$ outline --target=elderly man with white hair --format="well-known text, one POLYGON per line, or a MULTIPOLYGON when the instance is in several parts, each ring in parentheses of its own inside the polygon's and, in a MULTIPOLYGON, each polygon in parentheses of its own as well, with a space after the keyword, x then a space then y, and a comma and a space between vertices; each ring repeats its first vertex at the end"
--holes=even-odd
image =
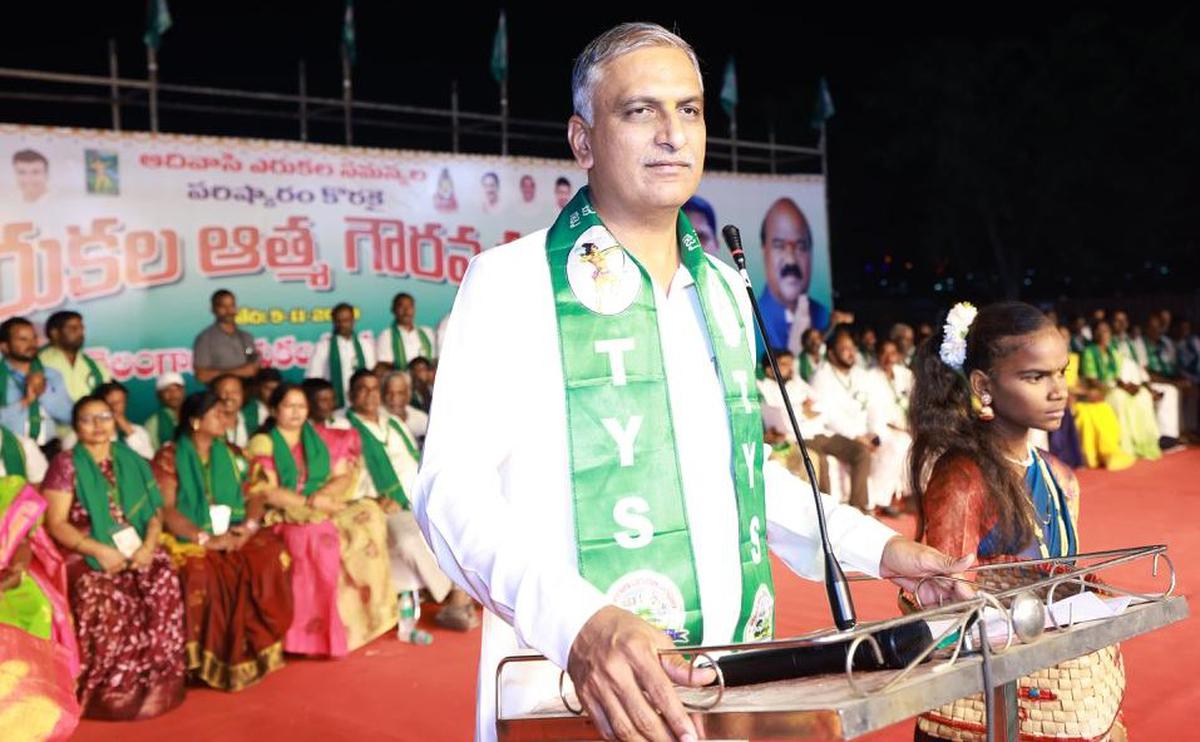
MULTIPOLYGON (((568 123, 568 142, 588 181, 548 228, 475 256, 459 291, 441 355, 429 430, 412 510, 444 570, 486 607, 477 692, 477 739, 496 738, 496 666, 507 654, 539 652, 551 661, 506 666, 499 691, 506 717, 558 698, 559 667, 567 671, 589 720, 606 739, 695 739, 698 733, 671 685, 710 682, 712 670, 690 674, 678 655, 659 656, 659 650, 701 644, 760 641, 773 636, 775 595, 765 545, 801 574, 819 580, 823 568, 814 503, 803 484, 776 462, 764 462, 762 423, 755 390, 754 334, 748 297, 737 273, 706 252, 680 208, 695 192, 702 176, 706 143, 702 81, 696 56, 686 42, 656 24, 634 23, 615 27, 590 42, 576 62, 572 78, 574 113, 568 123), (511 363, 513 327, 521 328, 522 363, 511 363)), ((968 565, 906 539, 858 511, 825 499, 833 548, 847 566, 916 587, 914 575, 959 571, 968 565)), ((931 601, 956 589, 942 586, 925 595, 931 601)))

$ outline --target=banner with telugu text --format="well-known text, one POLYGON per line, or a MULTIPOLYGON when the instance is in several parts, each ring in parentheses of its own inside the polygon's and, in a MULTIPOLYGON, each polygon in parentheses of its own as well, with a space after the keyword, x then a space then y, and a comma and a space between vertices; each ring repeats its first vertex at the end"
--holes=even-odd
MULTIPOLYGON (((571 161, 343 147, 288 142, 0 125, 0 319, 20 314, 34 321, 41 335, 46 316, 67 307, 85 316, 88 353, 106 362, 131 392, 130 417, 140 420, 154 407, 153 379, 170 370, 190 375, 192 339, 212 322, 208 297, 219 287, 235 292, 240 306, 239 324, 256 337, 263 360, 296 380, 302 376, 316 340, 330 329, 330 309, 341 300, 357 306, 359 330, 367 340, 390 323, 390 297, 403 290, 415 296, 418 324, 436 326, 449 309, 471 258, 482 250, 547 226, 586 177, 571 161)), ((696 224, 709 249, 715 250, 721 224, 734 223, 742 228, 752 276, 760 292, 774 291, 785 305, 800 291, 808 300, 829 308, 832 296, 823 178, 810 176, 771 176, 706 174, 698 193, 716 217, 713 231, 696 224), (785 257, 765 260, 761 235, 766 214, 779 199, 790 199, 808 226, 808 263, 785 257), (775 281, 765 281, 766 263, 772 266, 775 281)), ((789 255, 797 240, 767 235, 776 255, 789 255)))

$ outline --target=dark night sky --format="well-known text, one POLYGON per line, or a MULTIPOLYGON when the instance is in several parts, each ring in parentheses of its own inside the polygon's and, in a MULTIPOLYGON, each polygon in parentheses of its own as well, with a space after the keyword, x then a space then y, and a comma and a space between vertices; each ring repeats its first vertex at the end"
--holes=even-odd
MULTIPOLYGON (((955 278, 954 290, 984 299, 1016 292, 1026 299, 1170 292, 1194 293, 1199 285, 1195 163, 1200 162, 1200 53, 1195 12, 1179 11, 1135 15, 1074 5, 980 10, 978 6, 879 11, 864 4, 848 9, 798 8, 785 19, 778 10, 743 6, 717 14, 682 5, 572 5, 553 11, 508 7, 512 116, 566 121, 569 110, 569 72, 573 57, 597 32, 623 20, 652 20, 674 28, 697 48, 705 72, 710 135, 726 136, 727 120, 717 101, 725 61, 732 52, 738 60, 741 137, 764 140, 771 120, 781 143, 815 144, 808 122, 819 77, 827 76, 838 111, 830 130, 831 160, 830 190, 835 289, 848 302, 899 298, 939 300, 934 284, 955 278)), ((340 96, 339 44, 342 3, 338 0, 287 2, 171 1, 174 25, 165 38, 160 60, 162 81, 293 93, 298 59, 307 59, 310 95, 340 96)), ((447 108, 451 80, 458 79, 463 109, 495 113, 498 103, 487 65, 499 6, 447 4, 414 12, 410 3, 359 0, 356 6, 359 56, 354 78, 356 98, 447 108)), ((78 2, 75 12, 45 1, 7 17, 0 66, 105 74, 107 38, 117 39, 123 76, 144 76, 144 5, 78 2)), ((295 122, 164 111, 163 131, 295 138, 295 122)), ((0 98, 0 120, 107 127, 106 106, 64 106, 0 98)), ((401 147, 447 147, 449 138, 363 128, 355 144, 401 147)), ((314 140, 340 142, 340 123, 313 128, 314 140)), ((48 87, 0 79, 0 91, 48 91, 48 87)), ((126 128, 145 128, 145 113, 126 109, 126 128)), ((565 144, 531 153, 566 157, 565 144)), ((495 152, 495 144, 466 141, 466 148, 495 152)))

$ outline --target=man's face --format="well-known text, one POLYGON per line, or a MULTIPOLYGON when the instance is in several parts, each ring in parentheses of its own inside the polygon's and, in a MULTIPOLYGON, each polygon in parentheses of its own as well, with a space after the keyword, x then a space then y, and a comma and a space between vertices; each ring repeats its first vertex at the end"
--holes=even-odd
POLYGON ((398 415, 402 413, 411 401, 411 389, 406 379, 401 376, 394 376, 389 379, 383 392, 383 401, 390 412, 398 415))
POLYGON ((337 407, 335 395, 333 390, 327 388, 318 390, 313 396, 314 404, 311 414, 312 421, 323 423, 330 419, 337 407))
POLYGON ((779 368, 781 379, 785 383, 789 381, 794 377, 795 361, 794 356, 787 354, 783 354, 776 358, 776 362, 779 368))
POLYGON ((236 425, 236 418, 238 413, 244 405, 244 390, 241 380, 237 378, 226 378, 219 383, 214 390, 220 401, 227 420, 230 425, 236 425))
POLYGON ((1111 331, 1116 335, 1121 336, 1125 335, 1128 329, 1129 325, 1127 314, 1123 311, 1118 311, 1113 313, 1111 331))
POLYGON ((764 225, 764 264, 769 291, 784 306, 793 306, 799 297, 808 292, 811 280, 812 251, 811 236, 805 217, 790 202, 784 201, 775 205, 767 215, 764 225))
POLYGON ((352 337, 354 330, 354 313, 352 309, 344 308, 334 313, 333 318, 334 330, 337 335, 347 338, 352 337))
POLYGON ((713 225, 708 222, 707 217, 703 212, 696 210, 684 210, 697 235, 705 252, 719 257, 719 247, 713 225))
POLYGON ((1146 339, 1153 342, 1159 340, 1162 334, 1162 326, 1158 315, 1152 315, 1146 322, 1144 331, 1146 339))
POLYGON ((71 318, 66 321, 57 332, 56 344, 65 351, 72 352, 77 352, 83 347, 85 339, 85 329, 82 320, 77 318, 71 318))
POLYGON ((520 189, 523 201, 526 203, 534 202, 536 187, 534 179, 528 175, 524 175, 520 181, 520 189))
POLYGON ((14 163, 15 178, 22 195, 23 200, 27 202, 35 202, 46 193, 48 181, 48 172, 46 163, 39 161, 30 161, 28 162, 18 162, 14 163))
POLYGON ((237 307, 236 298, 232 295, 226 294, 218 297, 214 302, 212 306, 212 312, 217 321, 224 324, 234 323, 237 313, 237 307))
POLYGON ((844 332, 838 334, 829 352, 830 357, 830 361, 843 370, 849 368, 854 365, 857 352, 853 339, 849 334, 844 332))
POLYGON ((673 47, 641 48, 605 63, 593 97, 593 123, 589 125, 577 116, 572 117, 569 134, 577 163, 589 172, 589 182, 599 208, 625 217, 678 208, 696 192, 703 170, 706 142, 701 82, 687 54, 673 47))
POLYGON ((877 344, 877 337, 873 329, 864 329, 861 335, 860 342, 861 347, 864 352, 871 353, 877 344))
POLYGON ((11 325, 8 343, 0 347, 3 351, 5 356, 22 363, 33 362, 37 352, 37 339, 35 331, 31 325, 21 324, 11 325))
POLYGON ((878 360, 881 368, 886 372, 890 372, 891 369, 900 362, 901 358, 900 352, 897 346, 894 342, 889 341, 884 343, 880 349, 878 360))
POLYGON ((122 419, 125 417, 127 401, 126 394, 120 390, 114 389, 105 394, 104 399, 111 410, 115 418, 122 419))
POLYGON ((259 385, 258 398, 261 401, 265 404, 267 404, 271 396, 280 383, 279 381, 271 380, 263 382, 259 385))
POLYGON ((498 201, 499 195, 499 182, 497 176, 490 174, 486 174, 481 180, 486 202, 491 205, 495 205, 498 201))
POLYGON ((819 331, 813 329, 805 331, 802 337, 802 344, 805 351, 811 355, 815 355, 819 353, 822 342, 822 337, 819 331))
POLYGON ((363 377, 357 381, 352 391, 351 398, 352 409, 357 413, 372 418, 376 417, 382 402, 381 388, 379 380, 372 375, 363 377))
POLYGON ((170 384, 158 392, 158 396, 161 403, 168 408, 177 411, 181 408, 185 395, 183 386, 178 384, 170 384))
MULTIPOLYGON (((1111 341, 1113 333, 1108 323, 1104 322, 1099 322, 1093 330, 1093 337, 1095 341, 1101 348, 1106 348, 1111 341)), ((1115 325, 1115 316, 1114 323, 1115 325)))
POLYGON ((914 346, 914 332, 911 327, 905 326, 898 329, 894 335, 894 339, 900 352, 904 354, 908 354, 914 346))
POLYGON ((406 327, 411 326, 414 320, 415 314, 415 302, 412 298, 405 296, 397 300, 393 305, 393 314, 397 323, 406 327))
POLYGON ((555 197, 556 203, 559 209, 565 208, 571 197, 571 189, 569 185, 564 183, 558 183, 555 187, 555 197))

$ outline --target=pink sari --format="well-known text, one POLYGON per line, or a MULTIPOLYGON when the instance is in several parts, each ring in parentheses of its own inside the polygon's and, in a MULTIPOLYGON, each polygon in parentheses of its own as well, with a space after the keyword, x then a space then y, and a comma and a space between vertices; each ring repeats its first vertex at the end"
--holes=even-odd
POLYGON ((23 676, 11 692, 0 698, 0 717, 15 719, 16 728, 8 731, 20 737, 51 739, 67 739, 79 722, 80 708, 75 696, 75 681, 80 671, 79 651, 70 619, 71 612, 66 597, 66 574, 64 561, 39 522, 47 504, 29 485, 11 477, 0 479, 0 488, 8 491, 0 495, 0 571, 10 566, 19 546, 27 543, 32 553, 26 572, 45 598, 51 612, 50 641, 11 625, 0 623, 0 674, 13 673, 23 676), (12 488, 20 490, 10 499, 12 488))
MULTIPOLYGON (((293 619, 282 644, 286 653, 337 658, 348 654, 347 631, 338 611, 338 585, 341 568, 341 556, 338 530, 331 520, 310 521, 305 513, 288 511, 273 527, 275 533, 282 538, 292 559, 291 579, 293 598, 293 619)), ((251 476, 247 478, 247 486, 250 491, 268 479, 277 483, 273 456, 258 454, 255 445, 247 445, 252 465, 251 476)), ((330 450, 331 466, 351 454, 345 439, 322 426, 315 427, 330 450)), ((298 468, 297 490, 303 490, 307 476, 303 447, 298 442, 291 451, 298 468)))

